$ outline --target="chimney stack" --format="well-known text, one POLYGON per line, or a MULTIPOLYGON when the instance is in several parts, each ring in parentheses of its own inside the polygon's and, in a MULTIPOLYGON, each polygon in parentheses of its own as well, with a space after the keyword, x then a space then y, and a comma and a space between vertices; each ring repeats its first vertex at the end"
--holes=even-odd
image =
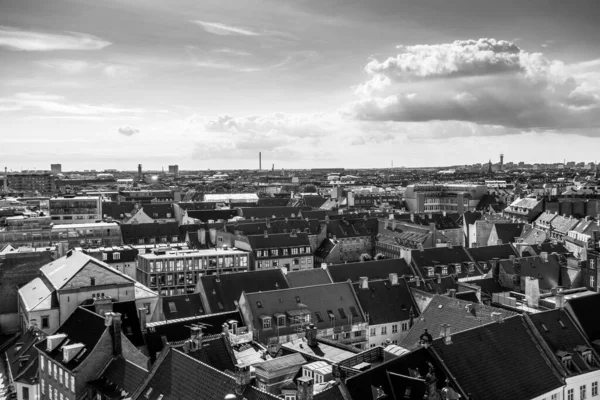
POLYGON ((540 255, 541 259, 545 262, 548 262, 548 253, 546 252, 541 252, 540 255))
POLYGON ((307 343, 309 347, 316 347, 317 345, 317 328, 311 323, 307 328, 306 333, 307 343))
POLYGON ((261 152, 259 152, 259 170, 262 170, 262 161, 261 152))
POLYGON ((122 347, 121 336, 122 328, 121 313, 109 312, 105 314, 105 326, 108 328, 112 338, 112 353, 114 356, 118 356, 122 355, 122 347))
POLYGON ((297 379, 297 393, 296 400, 313 400, 314 396, 313 390, 314 388, 314 383, 313 378, 303 376, 297 379))
POLYGON ((416 287, 420 287, 420 278, 421 277, 417 276, 415 278, 415 285, 416 287))
POLYGON ((565 304, 565 296, 563 292, 558 292, 555 297, 556 301, 555 303, 556 305, 555 309, 563 309, 565 304))
POLYGON ((448 345, 452 344, 451 337, 451 327, 450 325, 446 323, 442 323, 441 326, 440 335, 443 339, 444 343, 448 345))
POLYGON ((191 338, 190 338, 193 344, 194 350, 201 350, 203 346, 203 330, 202 326, 198 325, 193 325, 190 327, 191 333, 191 338))
POLYGON ((525 293, 526 297, 527 305, 532 308, 537 308, 539 305, 540 292, 539 287, 539 282, 537 278, 530 278, 525 277, 525 293))
POLYGON ((235 366, 235 378, 236 384, 235 390, 238 395, 242 395, 247 385, 249 385, 251 380, 251 375, 250 366, 246 365, 239 364, 235 366))
POLYGON ((359 286, 361 290, 364 290, 369 289, 368 278, 369 277, 359 277, 360 286, 359 286))
POLYGON ((53 351, 59 344, 67 338, 67 334, 54 334, 56 335, 51 335, 46 338, 46 351, 49 352, 53 351))
POLYGON ((8 180, 7 167, 5 167, 5 170, 3 184, 5 194, 7 192, 8 180))
POLYGON ((113 307, 112 300, 110 297, 104 297, 102 298, 95 298, 93 304, 95 313, 101 316, 113 311, 113 307))
POLYGON ((398 277, 397 273, 390 273, 389 276, 390 284, 393 286, 397 286, 398 284, 398 277))
POLYGON ((147 311, 145 307, 142 307, 138 308, 138 317, 140 325, 140 328, 143 334, 144 333, 146 332, 146 313, 147 311))
POLYGON ((449 297, 456 298, 456 294, 457 290, 455 289, 449 289, 449 297))
POLYGON ((79 343, 74 343, 76 344, 71 344, 63 346, 62 351, 63 349, 63 363, 67 363, 73 359, 85 346, 83 344, 79 343))

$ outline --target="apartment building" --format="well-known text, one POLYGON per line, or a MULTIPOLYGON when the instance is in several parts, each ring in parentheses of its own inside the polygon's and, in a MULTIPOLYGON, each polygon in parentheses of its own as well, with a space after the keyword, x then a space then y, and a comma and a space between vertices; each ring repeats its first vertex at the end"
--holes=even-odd
POLYGON ((49 202, 50 214, 53 223, 58 224, 78 224, 87 222, 102 221, 102 208, 100 196, 66 196, 60 197, 50 198, 49 202))
POLYGON ((487 185, 463 184, 416 184, 407 186, 404 196, 406 204, 410 212, 438 212, 442 211, 462 213, 466 211, 475 211, 480 201, 487 192, 487 185))

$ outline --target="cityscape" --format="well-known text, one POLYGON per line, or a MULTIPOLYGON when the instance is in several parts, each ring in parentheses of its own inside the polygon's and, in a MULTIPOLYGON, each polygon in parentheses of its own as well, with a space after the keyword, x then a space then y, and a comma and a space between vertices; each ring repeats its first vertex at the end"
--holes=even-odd
POLYGON ((324 0, 172 1, 7 0, 0 7, 0 400, 600 400, 600 46, 600 1, 433 0, 324 0))

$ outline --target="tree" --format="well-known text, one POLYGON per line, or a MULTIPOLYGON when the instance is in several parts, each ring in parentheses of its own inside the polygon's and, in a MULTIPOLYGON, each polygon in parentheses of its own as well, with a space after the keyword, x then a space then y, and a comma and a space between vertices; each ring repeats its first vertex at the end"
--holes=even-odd
POLYGON ((373 258, 376 260, 381 260, 386 258, 384 254, 380 253, 379 253, 373 258))
POLYGON ((372 259, 371 255, 370 255, 367 253, 362 253, 360 257, 360 261, 371 261, 372 259))

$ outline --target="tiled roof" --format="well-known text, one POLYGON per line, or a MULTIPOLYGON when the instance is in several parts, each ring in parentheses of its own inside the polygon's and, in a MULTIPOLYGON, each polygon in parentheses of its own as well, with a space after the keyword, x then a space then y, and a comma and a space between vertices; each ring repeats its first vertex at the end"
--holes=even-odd
POLYGON ((384 259, 380 260, 375 260, 358 262, 342 264, 328 265, 327 270, 333 282, 344 282, 350 280, 353 282, 358 282, 360 277, 366 277, 371 280, 376 279, 384 279, 389 278, 389 274, 395 273, 400 277, 404 275, 412 275, 413 272, 404 259, 384 259))
POLYGON ((301 216, 304 218, 308 218, 312 219, 314 218, 319 220, 320 221, 324 221, 326 216, 328 215, 328 212, 324 210, 305 210, 301 211, 301 216))
POLYGON ((304 196, 303 199, 305 205, 314 209, 317 209, 321 207, 327 200, 326 198, 319 196, 304 196))
POLYGON ((170 320, 197 316, 207 313, 202 301, 200 294, 192 293, 193 294, 188 294, 168 296, 163 296, 159 299, 162 303, 163 314, 166 320, 170 320))
POLYGON ((204 209, 200 210, 187 210, 187 217, 194 218, 206 223, 210 220, 216 221, 219 220, 228 220, 236 216, 237 216, 237 210, 232 210, 228 209, 224 210, 207 210, 204 209))
POLYGON ((566 373, 570 376, 588 372, 599 369, 596 358, 596 365, 587 363, 581 356, 576 349, 581 346, 591 349, 592 346, 580 332, 569 316, 568 313, 560 309, 556 309, 538 313, 534 313, 529 316, 535 327, 544 340, 548 345, 559 363, 561 362, 561 358, 555 354, 559 351, 564 351, 572 354, 572 360, 576 369, 565 368, 566 373))
POLYGON ((531 257, 524 257, 517 260, 520 262, 520 275, 539 279, 539 288, 548 290, 559 286, 560 271, 561 267, 558 259, 556 255, 550 254, 548 256, 548 262, 544 262, 541 257, 537 256, 531 257))
POLYGON ((218 276, 214 275, 207 275, 200 277, 200 281, 201 293, 207 305, 211 312, 233 311, 237 309, 237 304, 243 291, 248 293, 255 292, 273 290, 277 288, 282 289, 286 289, 290 287, 281 269, 276 268, 270 269, 237 273, 223 274, 218 276))
POLYGON ((215 209, 217 203, 213 202, 204 202, 196 201, 194 202, 190 201, 188 202, 181 202, 177 204, 181 209, 186 210, 210 210, 215 209))
POLYGON ((517 257, 519 256, 518 252, 515 250, 511 244, 503 244, 501 245, 480 247, 474 248, 470 248, 466 249, 466 250, 475 262, 488 262, 494 258, 503 259, 508 259, 510 255, 517 257))
POLYGON ((374 217, 364 218, 352 218, 348 217, 344 219, 330 220, 327 224, 327 233, 328 237, 335 237, 339 239, 354 237, 376 236, 378 229, 378 219, 374 217))
POLYGON ((26 333, 21 333, 13 342, 12 346, 8 347, 4 354, 9 365, 11 375, 10 379, 19 382, 24 383, 29 385, 37 382, 38 354, 35 344, 43 340, 43 333, 31 328, 24 332, 26 333), (21 359, 26 360, 21 363, 21 359))
POLYGON ((137 243, 137 239, 153 238, 167 236, 165 237, 179 236, 179 231, 177 222, 172 222, 158 223, 125 224, 120 226, 124 242, 128 243, 133 241, 137 243))
POLYGON ((247 219, 256 218, 262 219, 267 218, 293 218, 298 217, 302 209, 303 208, 297 207, 287 207, 242 207, 238 208, 239 212, 239 215, 247 219))
POLYGON ((314 235, 319 233, 321 231, 321 227, 319 221, 315 219, 310 220, 300 219, 276 219, 278 220, 260 221, 247 221, 241 220, 236 223, 227 223, 225 230, 232 234, 238 231, 243 235, 256 235, 263 234, 266 230, 268 234, 285 233, 291 233, 294 229, 298 232, 302 232, 314 235))
POLYGON ((149 323, 145 337, 146 343, 151 360, 154 360, 156 354, 163 349, 163 345, 161 337, 165 336, 168 342, 178 342, 186 340, 191 337, 191 332, 189 326, 196 324, 202 324, 204 327, 204 334, 208 335, 217 334, 222 332, 222 325, 228 321, 233 320, 237 322, 239 328, 244 326, 243 319, 238 311, 232 311, 182 319, 149 323))
POLYGON ((131 394, 135 391, 142 382, 148 372, 148 371, 126 359, 122 357, 115 357, 110 363, 104 371, 101 378, 113 384, 118 388, 123 390, 131 394))
POLYGON ((472 400, 531 399, 560 388, 564 385, 550 365, 548 360, 534 340, 522 317, 517 316, 506 319, 503 323, 489 324, 452 335, 452 344, 445 344, 443 339, 434 340, 433 347, 463 391, 463 395, 472 394, 472 400))
POLYGON ((109 201, 104 201, 101 203, 102 211, 102 215, 104 219, 106 214, 106 218, 110 217, 116 220, 120 220, 125 218, 127 214, 132 214, 135 206, 135 202, 120 202, 120 203, 109 201))
POLYGON ((569 250, 561 243, 555 243, 547 242, 539 244, 535 245, 532 245, 528 247, 531 250, 537 255, 539 255, 543 252, 547 252, 549 254, 555 253, 560 254, 570 254, 569 250))
POLYGON ((256 364, 254 364, 254 368, 269 372, 277 371, 283 369, 295 366, 300 366, 305 364, 306 362, 305 358, 299 353, 295 353, 279 357, 256 364))
POLYGON ((335 248, 336 244, 332 239, 325 238, 315 252, 315 257, 317 257, 321 259, 326 259, 334 248, 335 248))
POLYGON ((503 243, 513 243, 516 238, 520 237, 523 230, 524 224, 520 223, 497 223, 493 225, 495 230, 496 230, 497 236, 503 243))
POLYGON ((229 343, 229 338, 224 336, 223 334, 218 334, 216 335, 203 337, 203 348, 194 351, 190 351, 189 355, 194 358, 208 365, 221 371, 234 371, 236 362, 235 357, 229 343))
POLYGON ((587 296, 584 296, 570 299, 566 304, 566 308, 576 319, 579 325, 586 335, 589 341, 593 342, 600 339, 600 325, 598 322, 598 311, 600 308, 600 293, 587 296))
POLYGON ((420 268, 432 266, 436 263, 443 264, 470 262, 471 259, 463 246, 454 246, 451 248, 446 247, 432 248, 428 248, 421 251, 412 251, 412 260, 420 268))
POLYGON ((361 289, 360 283, 353 284, 353 286, 365 315, 368 315, 370 325, 374 325, 385 324, 409 320, 412 311, 413 318, 419 317, 419 309, 414 300, 411 292, 406 282, 402 279, 398 279, 398 285, 391 285, 390 280, 382 280, 368 281, 368 289, 361 289))
POLYGON ((282 234, 270 234, 265 237, 265 235, 251 235, 247 236, 249 243, 253 250, 266 249, 290 247, 298 246, 305 247, 311 246, 310 245, 307 233, 296 233, 295 235, 280 233, 282 234))
POLYGON ((402 347, 412 349, 418 345, 419 339, 425 329, 435 338, 439 337, 441 324, 446 323, 450 325, 453 333, 462 331, 490 323, 494 322, 492 315, 493 311, 499 313, 505 318, 518 315, 518 313, 482 304, 472 303, 462 300, 445 296, 435 295, 427 307, 422 313, 420 317, 414 319, 414 324, 407 336, 398 344, 402 347))
MULTIPOLYGON (((150 374, 145 380, 132 397, 133 400, 175 400, 186 399, 223 400, 227 394, 236 394, 236 385, 235 378, 175 349, 169 349, 154 365, 150 374)), ((275 396, 270 395, 248 385, 242 396, 249 400, 270 399, 279 399, 275 396)))
POLYGON ((314 268, 310 269, 289 272, 284 276, 288 282, 290 287, 297 287, 310 286, 322 284, 332 283, 327 271, 321 268, 314 268))
POLYGON ((81 364, 92 352, 105 330, 105 319, 97 314, 79 306, 60 327, 54 334, 66 334, 70 344, 82 343, 86 349, 85 353, 83 350, 68 363, 63 363, 63 353, 61 349, 62 343, 53 350, 48 353, 45 340, 35 346, 53 360, 67 369, 72 370, 81 364))

